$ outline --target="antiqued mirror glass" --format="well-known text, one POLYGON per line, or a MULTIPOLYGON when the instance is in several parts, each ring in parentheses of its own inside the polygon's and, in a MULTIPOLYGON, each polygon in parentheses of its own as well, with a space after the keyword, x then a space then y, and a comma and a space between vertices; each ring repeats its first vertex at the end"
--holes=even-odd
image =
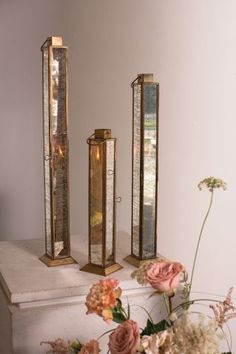
POLYGON ((114 231, 115 225, 115 202, 114 198, 115 186, 115 139, 107 140, 106 145, 106 172, 105 170, 106 178, 106 257, 105 262, 107 266, 114 261, 114 235, 115 229, 114 231))
POLYGON ((142 258, 151 258, 155 257, 156 248, 155 243, 155 237, 156 229, 155 225, 156 221, 156 188, 157 178, 156 174, 157 168, 156 164, 157 158, 156 150, 157 142, 157 104, 156 85, 149 84, 144 86, 144 108, 143 112, 144 116, 144 140, 143 163, 143 210, 142 214, 143 220, 143 241, 142 258))

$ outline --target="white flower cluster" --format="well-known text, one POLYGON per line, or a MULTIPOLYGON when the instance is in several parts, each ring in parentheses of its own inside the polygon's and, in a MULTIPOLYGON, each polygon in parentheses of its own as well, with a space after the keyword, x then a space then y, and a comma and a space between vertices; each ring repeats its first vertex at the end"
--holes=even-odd
POLYGON ((140 352, 148 354, 218 354, 222 353, 220 346, 222 340, 225 336, 217 331, 217 323, 213 320, 206 320, 206 317, 201 313, 196 320, 191 320, 191 313, 186 312, 179 318, 175 322, 169 329, 149 336, 143 336, 141 340, 140 352))
POLYGON ((222 333, 217 331, 217 323, 213 320, 206 320, 206 317, 202 314, 199 315, 197 321, 192 321, 189 314, 185 314, 176 321, 173 329, 174 335, 172 339, 173 346, 174 350, 173 354, 180 354, 184 353, 193 354, 221 354, 220 344, 224 337, 222 333))
POLYGON ((228 184, 221 179, 213 177, 208 177, 201 181, 198 185, 199 190, 203 190, 201 189, 206 188, 210 190, 208 191, 213 191, 213 189, 219 188, 223 188, 221 189, 226 190, 228 184))

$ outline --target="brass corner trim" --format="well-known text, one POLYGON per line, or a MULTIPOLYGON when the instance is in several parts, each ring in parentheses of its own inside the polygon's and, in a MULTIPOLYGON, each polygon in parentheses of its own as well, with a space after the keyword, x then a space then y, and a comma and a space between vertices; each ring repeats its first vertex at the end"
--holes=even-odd
POLYGON ((105 276, 111 275, 110 274, 122 269, 123 268, 120 264, 116 263, 113 264, 109 266, 104 268, 100 266, 95 265, 90 263, 88 263, 83 267, 79 270, 86 272, 91 273, 98 275, 105 276))
POLYGON ((48 256, 46 254, 39 258, 40 262, 41 261, 46 265, 49 267, 53 267, 57 266, 73 264, 78 264, 78 263, 74 258, 70 256, 65 258, 57 259, 52 259, 48 256))
POLYGON ((158 260, 158 257, 151 258, 147 259, 140 259, 134 256, 130 255, 126 257, 125 256, 124 261, 125 261, 134 266, 138 268, 139 267, 144 263, 148 261, 154 260, 158 260))
POLYGON ((60 36, 53 36, 48 38, 50 39, 48 40, 51 40, 51 44, 54 46, 62 46, 63 44, 62 37, 60 36))
POLYGON ((95 129, 95 134, 94 132, 95 138, 96 139, 110 139, 112 136, 111 129, 95 129))
POLYGON ((139 74, 137 75, 138 79, 138 83, 140 84, 141 83, 153 83, 154 78, 153 80, 154 75, 152 73, 148 74, 150 73, 146 74, 147 73, 143 74, 139 74))

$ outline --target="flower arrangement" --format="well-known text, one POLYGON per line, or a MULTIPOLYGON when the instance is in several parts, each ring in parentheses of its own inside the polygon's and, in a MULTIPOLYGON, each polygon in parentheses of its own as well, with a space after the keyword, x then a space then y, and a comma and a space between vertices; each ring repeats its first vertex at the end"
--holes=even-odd
MULTIPOLYGON (((130 275, 141 285, 148 284, 154 289, 154 293, 162 294, 166 305, 167 313, 166 317, 157 323, 153 322, 152 317, 148 316, 146 327, 140 330, 138 323, 132 320, 129 303, 125 308, 122 303, 121 298, 122 291, 116 279, 103 279, 92 285, 86 300, 87 314, 95 313, 108 323, 112 321, 118 323, 116 329, 110 331, 108 343, 109 353, 114 354, 134 354, 138 353, 157 354, 232 354, 231 345, 224 331, 224 326, 228 320, 236 317, 236 311, 233 305, 231 296, 233 288, 230 288, 224 301, 217 301, 210 299, 192 299, 191 291, 200 243, 205 225, 212 206, 214 191, 219 188, 226 189, 226 183, 220 179, 209 177, 200 182, 198 186, 200 190, 207 188, 210 193, 210 202, 201 227, 194 257, 190 280, 184 267, 181 263, 162 259, 146 261, 130 275), (213 316, 209 317, 203 314, 192 311, 192 305, 202 303, 208 303, 213 316), (181 300, 177 306, 172 305, 176 294, 181 300), (226 342, 228 349, 227 353, 222 351, 222 342, 226 342)), ((71 343, 58 339, 54 342, 42 342, 49 344, 51 348, 47 353, 63 353, 98 354, 100 350, 98 340, 92 340, 83 346, 78 340, 71 343)))

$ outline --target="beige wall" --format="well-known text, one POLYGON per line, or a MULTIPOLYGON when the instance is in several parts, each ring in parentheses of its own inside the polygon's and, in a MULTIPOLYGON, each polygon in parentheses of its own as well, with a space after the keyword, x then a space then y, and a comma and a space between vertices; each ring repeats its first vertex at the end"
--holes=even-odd
MULTIPOLYGON (((158 250, 173 259, 179 259, 190 268, 201 222, 208 204, 209 193, 197 189, 198 182, 207 176, 214 175, 226 180, 229 185, 227 192, 217 191, 213 211, 202 243, 199 264, 202 269, 208 264, 208 276, 201 280, 201 287, 220 293, 232 283, 236 284, 236 277, 230 270, 232 263, 224 259, 234 259, 235 254, 236 154, 236 23, 235 19, 236 1, 206 0, 167 0, 163 1, 153 0, 144 1, 139 0, 70 1, 70 32, 68 38, 70 46, 70 77, 71 175, 72 233, 87 232, 87 147, 85 141, 95 128, 108 127, 118 139, 118 174, 117 193, 124 199, 118 207, 117 228, 130 231, 131 107, 131 92, 130 83, 139 72, 153 72, 160 85, 160 150, 158 234, 158 250), (225 275, 220 283, 209 284, 209 279, 216 273, 225 275), (224 265, 217 261, 221 256, 224 260, 224 265), (214 261, 209 263, 209 253, 214 261)), ((199 272, 195 280, 197 285, 199 272)))
POLYGON ((42 139, 41 94, 41 66, 40 45, 48 35, 61 34, 70 51, 70 150, 71 194, 71 234, 87 234, 87 151, 86 138, 97 128, 111 128, 114 136, 118 138, 118 168, 117 193, 124 201, 118 206, 117 225, 118 230, 130 231, 131 113, 131 83, 137 73, 152 72, 160 83, 160 164, 159 183, 158 248, 160 252, 172 258, 181 260, 189 269, 201 222, 208 203, 209 194, 205 191, 199 192, 195 185, 206 176, 215 175, 226 180, 230 186, 226 192, 217 191, 213 210, 202 244, 195 284, 201 289, 206 289, 210 292, 221 293, 236 281, 232 261, 235 257, 236 241, 235 207, 236 203, 236 83, 236 2, 231 0, 119 0, 19 1, 5 0, 0 2, 0 41, 1 45, 0 70, 1 138, 0 218, 1 240, 9 239, 43 237, 44 229, 43 205, 42 139), (215 274, 220 275, 220 282, 212 281, 215 274), (199 279, 201 272, 205 272, 207 277, 199 279))
POLYGON ((67 21, 65 16, 67 11, 64 1, 56 0, 44 1, 10 0, 0 0, 0 42, 1 46, 0 57, 0 115, 1 119, 0 140, 0 240, 43 237, 44 228, 43 207, 42 122, 41 104, 42 100, 41 89, 41 56, 40 47, 48 35, 60 33, 67 35, 67 21))

